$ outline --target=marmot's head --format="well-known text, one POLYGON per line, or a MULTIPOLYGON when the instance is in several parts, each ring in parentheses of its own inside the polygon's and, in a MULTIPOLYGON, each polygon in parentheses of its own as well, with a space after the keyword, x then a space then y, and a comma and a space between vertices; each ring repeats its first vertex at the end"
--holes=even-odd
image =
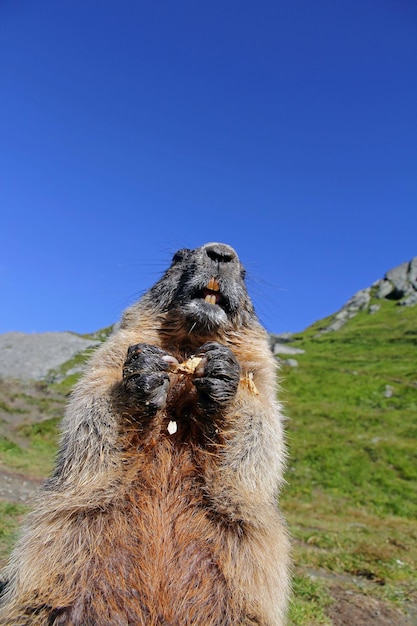
POLYGON ((182 249, 175 253, 171 265, 160 280, 149 291, 147 296, 161 313, 170 313, 192 332, 221 330, 230 327, 238 328, 254 317, 254 310, 244 282, 245 271, 234 249, 226 244, 218 243, 208 243, 194 250, 182 249))

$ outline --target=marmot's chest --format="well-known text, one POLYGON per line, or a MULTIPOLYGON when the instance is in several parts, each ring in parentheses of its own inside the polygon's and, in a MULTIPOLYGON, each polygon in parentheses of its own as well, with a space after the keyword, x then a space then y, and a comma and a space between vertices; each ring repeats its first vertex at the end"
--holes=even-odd
POLYGON ((152 586, 156 580, 166 596, 174 595, 168 602, 175 606, 175 597, 180 598, 185 589, 198 586, 206 587, 209 594, 222 594, 222 567, 219 561, 219 531, 206 503, 205 476, 205 467, 200 465, 205 460, 197 458, 188 444, 176 445, 168 433, 154 447, 148 458, 146 465, 138 468, 137 478, 133 480, 126 494, 127 517, 129 532, 134 539, 133 546, 137 546, 137 554, 130 552, 129 558, 134 563, 139 559, 141 571, 140 576, 149 590, 150 596, 157 591, 152 586))
POLYGON ((161 424, 159 436, 136 455, 134 450, 130 450, 127 456, 128 462, 128 467, 126 471, 126 496, 131 505, 141 511, 142 517, 148 510, 151 515, 157 515, 173 519, 182 513, 183 508, 201 507, 206 477, 206 472, 212 467, 213 461, 210 454, 192 443, 181 440, 182 422, 176 423, 177 431, 170 434, 169 430, 172 426, 173 421, 168 415, 161 424))

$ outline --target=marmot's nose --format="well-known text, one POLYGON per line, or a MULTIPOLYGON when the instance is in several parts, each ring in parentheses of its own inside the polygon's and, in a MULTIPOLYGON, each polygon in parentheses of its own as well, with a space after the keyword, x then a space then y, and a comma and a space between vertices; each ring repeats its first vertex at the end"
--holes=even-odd
POLYGON ((237 254, 234 249, 230 246, 225 244, 219 243, 207 243, 203 248, 203 252, 213 261, 217 263, 228 263, 236 261, 238 259, 237 254))

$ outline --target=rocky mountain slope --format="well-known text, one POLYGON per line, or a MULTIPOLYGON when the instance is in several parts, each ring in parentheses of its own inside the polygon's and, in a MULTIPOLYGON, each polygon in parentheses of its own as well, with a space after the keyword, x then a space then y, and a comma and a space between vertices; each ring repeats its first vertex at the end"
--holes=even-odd
POLYGON ((403 263, 387 272, 382 279, 378 280, 368 287, 359 291, 351 297, 345 305, 335 315, 331 316, 329 323, 323 328, 320 329, 320 333, 337 331, 350 319, 356 315, 360 311, 366 311, 372 314, 377 312, 380 308, 379 300, 393 300, 400 306, 412 306, 417 304, 417 257, 414 257, 411 261, 403 263), (377 301, 372 303, 373 300, 377 301))
MULTIPOLYGON (((381 307, 381 301, 387 300, 394 301, 396 305, 409 307, 417 304, 417 256, 410 260, 390 270, 380 279, 376 281, 370 286, 359 291, 346 302, 339 311, 316 324, 317 336, 326 333, 339 331, 346 323, 361 311, 371 314, 377 313, 381 307)), ((282 362, 293 367, 299 366, 295 357, 304 351, 293 343, 294 335, 288 332, 281 334, 270 334, 271 350, 282 362)))
POLYGON ((0 376, 4 378, 15 378, 23 380, 44 380, 50 371, 58 368, 63 364, 71 360, 78 354, 100 343, 94 339, 86 339, 70 332, 48 332, 36 334, 27 334, 19 332, 11 332, 0 335, 0 376))

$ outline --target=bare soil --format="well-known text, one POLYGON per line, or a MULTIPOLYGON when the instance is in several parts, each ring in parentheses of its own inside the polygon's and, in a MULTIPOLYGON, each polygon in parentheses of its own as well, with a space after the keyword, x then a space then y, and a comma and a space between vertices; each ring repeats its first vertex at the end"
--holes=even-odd
POLYGON ((43 480, 35 477, 27 476, 21 473, 12 472, 0 468, 0 500, 20 504, 30 505, 36 493, 42 484, 43 480))
POLYGON ((335 603, 329 607, 327 614, 331 619, 334 626, 412 626, 417 624, 417 613, 414 612, 414 619, 410 613, 407 617, 398 610, 375 598, 336 586, 331 586, 329 590, 335 603))

